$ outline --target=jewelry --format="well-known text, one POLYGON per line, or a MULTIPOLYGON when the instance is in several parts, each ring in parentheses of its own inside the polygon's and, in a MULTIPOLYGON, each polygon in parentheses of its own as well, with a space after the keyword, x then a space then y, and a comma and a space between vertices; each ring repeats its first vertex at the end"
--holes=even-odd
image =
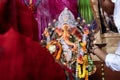
POLYGON ((34 5, 32 0, 29 1, 25 0, 24 1, 24 2, 26 5, 27 6, 28 6, 30 10, 34 13, 36 10, 38 5, 40 4, 41 0, 37 0, 35 4, 34 5))
POLYGON ((105 76, 104 67, 104 63, 102 61, 101 66, 101 72, 102 80, 105 80, 105 76))

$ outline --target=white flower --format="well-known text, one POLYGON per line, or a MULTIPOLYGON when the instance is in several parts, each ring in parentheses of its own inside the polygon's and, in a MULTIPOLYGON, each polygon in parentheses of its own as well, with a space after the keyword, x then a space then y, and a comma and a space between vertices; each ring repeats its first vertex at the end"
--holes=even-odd
POLYGON ((49 50, 51 54, 56 51, 56 46, 54 45, 50 45, 48 49, 49 50))

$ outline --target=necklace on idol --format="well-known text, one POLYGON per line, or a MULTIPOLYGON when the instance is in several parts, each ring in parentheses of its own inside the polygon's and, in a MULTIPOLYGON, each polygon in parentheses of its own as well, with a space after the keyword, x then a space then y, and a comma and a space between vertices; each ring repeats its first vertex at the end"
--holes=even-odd
POLYGON ((24 0, 24 2, 26 5, 26 7, 27 5, 29 9, 30 9, 34 14, 37 9, 37 6, 40 4, 41 0, 37 0, 36 3, 33 3, 33 0, 29 0, 28 2, 28 0, 24 0))

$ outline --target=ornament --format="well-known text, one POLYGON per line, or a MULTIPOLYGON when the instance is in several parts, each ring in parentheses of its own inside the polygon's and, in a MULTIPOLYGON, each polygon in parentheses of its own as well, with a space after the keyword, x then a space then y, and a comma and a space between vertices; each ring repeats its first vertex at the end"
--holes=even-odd
POLYGON ((40 4, 41 0, 37 0, 35 4, 34 4, 32 0, 27 1, 29 0, 24 0, 24 2, 26 5, 26 7, 27 5, 29 9, 30 9, 34 14, 37 9, 37 6, 40 4))

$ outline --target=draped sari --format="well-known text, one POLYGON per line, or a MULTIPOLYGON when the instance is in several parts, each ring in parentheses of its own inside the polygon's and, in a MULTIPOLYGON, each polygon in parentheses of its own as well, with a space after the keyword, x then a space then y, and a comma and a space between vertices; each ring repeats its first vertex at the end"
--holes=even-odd
POLYGON ((24 4, 21 0, 0 0, 0 80, 66 80, 65 69, 56 63, 53 58, 47 50, 41 46, 40 45, 37 41, 38 41, 38 32, 37 23, 33 16, 31 12, 24 4))

